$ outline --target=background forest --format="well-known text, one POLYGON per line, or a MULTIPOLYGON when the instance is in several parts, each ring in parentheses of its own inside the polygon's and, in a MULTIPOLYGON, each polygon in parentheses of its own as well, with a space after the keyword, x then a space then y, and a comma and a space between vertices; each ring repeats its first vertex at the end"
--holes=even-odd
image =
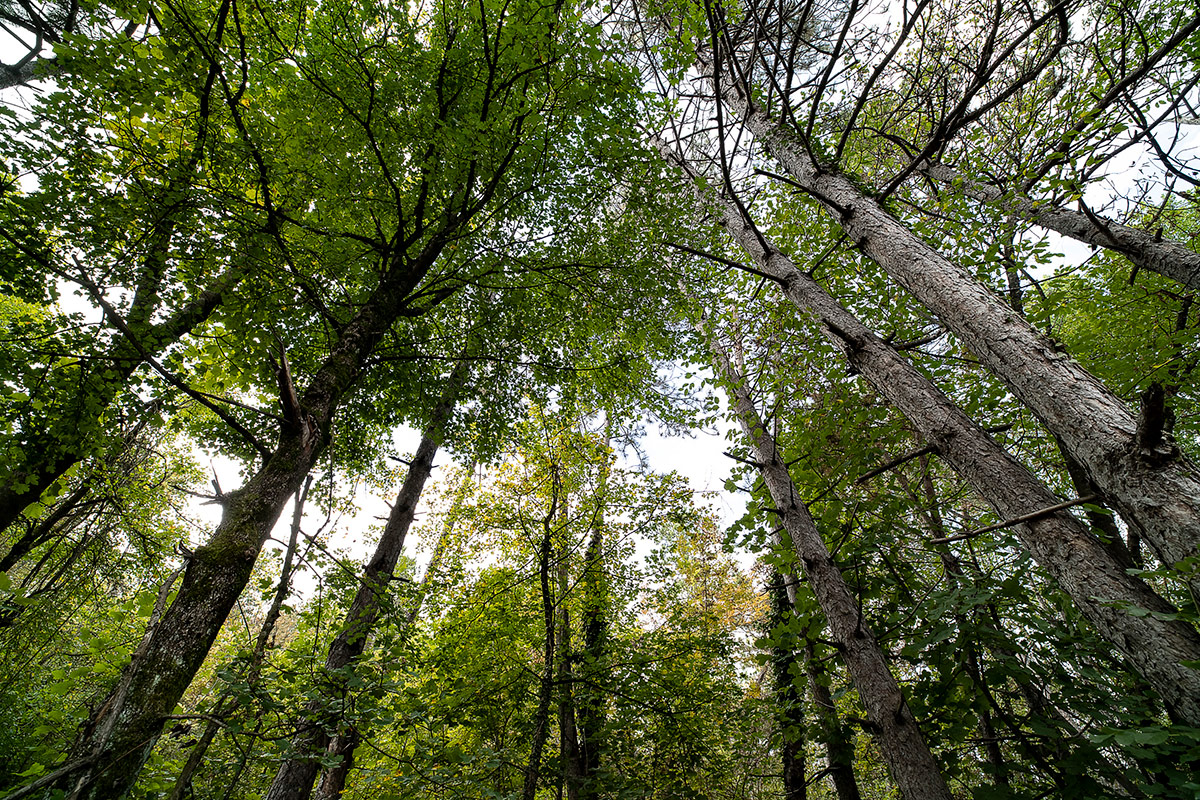
POLYGON ((1200 13, 1181 0, 613 0, 48 0, 0 0, 0 796, 7 798, 352 798, 702 798, 1200 798, 1200 421, 1197 389, 1200 13), (727 430, 728 502, 661 468, 643 444, 648 425, 678 433, 727 430))

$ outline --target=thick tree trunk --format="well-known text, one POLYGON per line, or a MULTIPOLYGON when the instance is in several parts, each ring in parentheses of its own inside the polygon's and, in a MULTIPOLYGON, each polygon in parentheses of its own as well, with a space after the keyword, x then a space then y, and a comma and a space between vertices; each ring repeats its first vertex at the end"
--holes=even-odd
MULTIPOLYGON (((289 541, 272 601, 260 627, 252 654, 246 679, 247 686, 253 687, 257 684, 267 648, 282 610, 283 606, 291 591, 291 579, 305 505, 312 482, 311 474, 307 479, 303 490, 297 494, 292 519, 289 541)), ((189 790, 195 773, 202 763, 208 749, 220 728, 219 721, 223 714, 229 695, 224 693, 217 703, 199 741, 194 746, 177 779, 168 800, 181 800, 189 790)))
POLYGON ((1160 235, 1129 226, 1083 211, 1075 211, 1048 204, 1036 203, 1027 197, 965 178, 952 168, 941 163, 929 163, 921 170, 922 174, 951 187, 969 198, 996 206, 1005 212, 1078 241, 1118 252, 1137 267, 1169 278, 1192 290, 1200 290, 1200 254, 1175 241, 1162 239, 1160 235))
POLYGON ((279 444, 261 468, 242 488, 227 495, 223 518, 210 540, 190 556, 179 592, 142 653, 127 666, 114 692, 84 727, 70 758, 77 767, 61 786, 73 799, 90 800, 119 797, 128 791, 158 738, 165 720, 184 693, 249 579, 258 555, 289 497, 298 489, 325 446, 328 428, 343 397, 356 382, 366 360, 404 306, 405 298, 437 258, 447 241, 444 236, 433 236, 418 259, 397 259, 369 298, 346 327, 300 399, 295 398, 288 376, 284 407, 292 410, 282 427, 279 444))
POLYGON ((335 765, 321 770, 313 795, 316 800, 340 800, 345 789, 349 773, 353 767, 356 749, 361 741, 361 736, 357 728, 350 728, 331 737, 324 754, 331 760, 337 760, 335 765))
MULTIPOLYGON (((985 499, 1003 520, 1037 513, 1062 502, 956 406, 918 370, 847 311, 768 240, 753 229, 734 206, 700 187, 692 178, 701 202, 718 216, 724 226, 755 261, 759 271, 777 281, 794 306, 817 317, 824 335, 843 351, 848 361, 887 399, 904 414, 937 453, 985 499)), ((1094 627, 1124 655, 1134 667, 1189 724, 1200 726, 1200 673, 1180 662, 1200 660, 1200 635, 1186 623, 1173 619, 1176 610, 1137 578, 1130 576, 1085 526, 1067 512, 1042 514, 1014 527, 1022 544, 1072 598, 1094 627)), ((664 148, 666 157, 686 172, 689 167, 664 148)))
POLYGON ((864 627, 857 600, 846 584, 795 487, 774 440, 762 421, 745 383, 711 332, 710 342, 716 374, 725 384, 731 405, 748 439, 758 470, 770 494, 794 552, 825 617, 828 629, 850 674, 892 778, 906 800, 949 800, 952 796, 934 757, 931 753, 872 632, 864 627))
MULTIPOLYGON (((372 557, 368 563, 341 630, 330 645, 325 664, 325 672, 335 684, 344 683, 346 671, 362 654, 379 614, 408 532, 415 517, 416 509, 429 475, 445 429, 468 375, 468 361, 460 360, 453 371, 431 416, 372 557)), ((314 721, 295 735, 291 745, 294 755, 281 763, 267 795, 267 800, 306 800, 312 793, 314 781, 320 769, 320 758, 329 748, 337 720, 318 721, 326 715, 324 698, 316 698, 309 702, 304 717, 314 721)), ((343 737, 342 749, 349 745, 349 739, 343 737)), ((339 752, 348 761, 350 754, 339 752)))
POLYGON ((1127 521, 1155 545, 1169 566, 1192 557, 1188 576, 1195 574, 1200 563, 1200 474, 1159 436, 1139 435, 1139 421, 1123 403, 1075 361, 1066 356, 993 293, 935 250, 842 174, 820 167, 796 138, 750 100, 722 73, 721 96, 798 185, 819 200, 841 225, 846 235, 955 333, 1062 442, 1127 521))

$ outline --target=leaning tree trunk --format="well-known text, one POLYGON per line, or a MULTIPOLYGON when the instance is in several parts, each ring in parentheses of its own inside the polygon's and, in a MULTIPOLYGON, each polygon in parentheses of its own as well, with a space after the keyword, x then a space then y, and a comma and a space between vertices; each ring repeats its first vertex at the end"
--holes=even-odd
POLYGON ((1062 442, 1124 517, 1155 545, 1168 567, 1192 557, 1189 576, 1196 573, 1200 558, 1200 476, 1163 434, 1161 412, 1144 414, 1141 422, 1107 388, 989 290, 915 234, 845 176, 818 164, 799 140, 750 99, 725 69, 714 74, 720 82, 718 93, 779 162, 798 187, 815 198, 839 222, 847 237, 948 326, 1062 442))
POLYGON ((921 169, 921 173, 977 201, 994 205, 1002 211, 1083 243, 1112 250, 1124 256, 1136 267, 1167 277, 1192 290, 1200 290, 1200 254, 1179 243, 1149 232, 1098 216, 1081 205, 1082 210, 1077 211, 1051 204, 1036 202, 1024 196, 966 178, 949 166, 939 163, 929 163, 921 169))
MULTIPOLYGON (((332 736, 326 748, 324 762, 330 765, 321 768, 313 794, 314 800, 339 800, 344 793, 349 773, 354 764, 355 752, 362 740, 362 736, 357 727, 352 726, 332 736)), ((454 522, 460 512, 470 485, 470 476, 475 466, 473 461, 466 469, 467 476, 463 479, 446 520, 435 544, 433 554, 415 593, 414 599, 402 623, 406 631, 412 627, 436 577, 450 542, 450 537, 454 522)))
POLYGON ((887 663, 883 651, 871 631, 864 626, 857 600, 846 584, 793 483, 775 441, 763 423, 745 383, 710 330, 710 345, 716 373, 725 385, 731 405, 749 441, 757 469, 770 494, 792 548, 825 617, 828 629, 852 678, 892 778, 906 800, 950 800, 952 795, 887 663))
MULTIPOLYGON (((430 418, 372 557, 367 565, 342 627, 329 648, 324 669, 336 686, 345 683, 345 673, 362 654, 379 615, 421 496, 449 420, 468 375, 468 360, 462 359, 455 367, 430 418)), ((337 721, 324 719, 326 700, 318 696, 308 703, 303 718, 310 721, 293 738, 291 745, 292 756, 281 763, 266 797, 270 800, 306 800, 312 793, 323 755, 340 756, 348 767, 359 738, 356 733, 334 736, 330 731, 337 721), (337 740, 333 752, 329 751, 331 740, 337 740)), ((324 791, 340 791, 343 778, 331 781, 324 791)))
POLYGON ((1177 610, 1117 562, 1082 523, 1065 511, 1047 511, 1063 502, 970 419, 923 374, 839 304, 744 218, 742 212, 710 190, 702 189, 688 165, 663 146, 664 157, 690 175, 699 201, 716 215, 742 248, 754 258, 759 273, 775 280, 795 307, 816 317, 824 334, 880 393, 904 414, 936 452, 984 498, 1001 518, 1012 521, 1020 541, 1044 569, 1067 592, 1099 633, 1115 646, 1189 725, 1200 726, 1200 672, 1180 663, 1200 660, 1200 633, 1175 617, 1177 610))
POLYGON ((428 271, 447 242, 445 234, 431 237, 418 257, 395 259, 374 291, 343 330, 301 397, 297 398, 286 367, 280 370, 281 393, 285 415, 278 445, 255 475, 240 489, 226 495, 223 519, 207 543, 190 555, 179 592, 144 648, 128 665, 113 692, 86 723, 74 747, 60 787, 73 798, 92 800, 119 797, 128 791, 159 737, 165 720, 190 684, 233 606, 247 584, 258 555, 290 496, 297 491, 326 445, 330 424, 344 396, 356 383, 369 355, 404 307, 406 295, 428 271))
MULTIPOLYGON (((257 684, 266 650, 291 589, 291 579, 304 508, 312 482, 311 474, 306 481, 304 489, 296 495, 289 540, 273 598, 259 630, 251 657, 245 684, 252 688, 257 684)), ((208 749, 223 724, 221 719, 230 695, 227 691, 218 700, 199 741, 193 747, 183 768, 178 776, 168 800, 181 800, 191 792, 191 782, 195 773, 203 761, 208 749)))

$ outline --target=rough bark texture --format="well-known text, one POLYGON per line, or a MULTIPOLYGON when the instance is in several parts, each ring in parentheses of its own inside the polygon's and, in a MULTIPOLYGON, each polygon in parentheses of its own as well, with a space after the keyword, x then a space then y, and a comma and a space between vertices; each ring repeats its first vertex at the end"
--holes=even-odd
POLYGON ((347 325, 298 402, 305 418, 285 421, 278 445, 262 467, 243 487, 227 495, 223 519, 207 543, 191 554, 178 594, 142 652, 127 667, 114 692, 85 725, 71 756, 81 766, 62 786, 72 798, 87 800, 119 797, 128 791, 160 735, 165 719, 179 701, 208 652, 228 614, 248 582, 255 561, 287 501, 299 487, 326 445, 328 428, 343 397, 356 382, 366 360, 404 306, 404 300, 430 268, 448 240, 441 236, 430 239, 420 257, 395 261, 383 280, 347 325))
MULTIPOLYGON (((337 685, 344 681, 344 673, 362 654, 380 611, 423 490, 431 471, 447 423, 468 375, 467 361, 461 359, 453 371, 431 416, 371 559, 366 566, 360 585, 352 601, 342 628, 330 646, 325 663, 327 678, 337 685)), ((300 730, 292 740, 293 756, 282 762, 266 796, 267 800, 304 800, 311 796, 314 782, 320 769, 320 756, 327 753, 337 721, 328 719, 327 724, 317 721, 300 730)), ((325 715, 323 698, 316 698, 309 703, 304 717, 319 721, 325 715)), ((349 754, 344 752, 328 753, 343 756, 348 770, 349 754)), ((347 745, 348 737, 342 737, 341 749, 347 745)), ((344 785, 344 776, 337 783, 344 785)))
POLYGON ((952 796, 931 753, 872 632, 864 627, 857 600, 848 588, 793 483, 774 440, 763 423, 741 376, 735 369, 714 337, 711 346, 716 374, 725 382, 729 399, 750 444, 760 474, 770 494, 794 552, 825 617, 830 635, 850 674, 891 777, 907 800, 949 800, 952 796))
POLYGON ((1200 477, 1193 466, 1166 447, 1143 453, 1136 440, 1137 420, 1129 409, 1082 366, 1064 354, 991 291, 931 247, 842 174, 819 167, 799 141, 722 76, 721 95, 797 184, 817 199, 837 220, 849 238, 952 330, 1061 441, 1128 522, 1153 543, 1169 565, 1200 554, 1200 477))
POLYGON ((1178 242, 1162 239, 1156 234, 1100 217, 1090 212, 1076 211, 1052 205, 1036 203, 1027 197, 964 178, 955 169, 943 164, 931 163, 922 168, 922 173, 937 181, 949 185, 964 195, 980 202, 994 204, 1005 212, 1084 243, 1116 251, 1136 266, 1174 280, 1194 291, 1200 289, 1200 255, 1178 242))
POLYGON ((344 732, 334 735, 329 741, 325 755, 331 759, 340 759, 334 766, 321 770, 313 796, 317 800, 339 800, 345 790, 347 780, 354 763, 355 751, 361 741, 361 735, 357 729, 352 728, 344 732))
MULTIPOLYGON (((297 495, 292 520, 289 541, 272 601, 260 627, 250 662, 246 680, 248 685, 252 687, 257 683, 266 651, 285 602, 291 591, 291 579, 302 520, 304 507, 312 482, 311 474, 307 479, 303 491, 297 495)), ((219 723, 230 696, 224 693, 218 701, 206 725, 201 737, 193 747, 186 762, 177 779, 168 800, 182 800, 191 790, 192 778, 203 761, 208 749, 221 727, 219 723)))
MULTIPOLYGON (((939 455, 985 499, 1002 519, 1013 519, 1062 503, 1052 492, 972 421, 917 369, 834 300, 814 280, 799 271, 792 261, 752 228, 733 205, 697 187, 698 197, 756 262, 758 270, 776 280, 795 306, 816 316, 826 337, 843 351, 848 361, 893 405, 903 413, 939 455)), ((1200 725, 1200 673, 1179 662, 1200 660, 1200 635, 1186 623, 1169 618, 1176 610, 1137 578, 1130 576, 1083 524, 1067 512, 1044 515, 1013 527, 1022 543, 1045 570, 1069 594, 1097 631, 1115 646, 1187 724, 1200 725), (1131 609, 1153 612, 1139 616, 1127 612, 1131 609)), ((687 166, 665 150, 669 160, 686 170, 687 166)))

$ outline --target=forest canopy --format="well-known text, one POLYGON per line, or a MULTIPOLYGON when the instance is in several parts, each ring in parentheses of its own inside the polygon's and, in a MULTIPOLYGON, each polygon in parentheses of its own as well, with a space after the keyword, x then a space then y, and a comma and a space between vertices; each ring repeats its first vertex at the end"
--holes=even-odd
POLYGON ((1199 13, 1179 0, 966 0, 419 0, 0 0, 0 794, 0 798, 672 800, 1200 798, 1200 328, 1199 13), (644 437, 652 426, 680 437, 724 430, 709 457, 733 469, 721 492, 706 491, 659 464, 644 437))

